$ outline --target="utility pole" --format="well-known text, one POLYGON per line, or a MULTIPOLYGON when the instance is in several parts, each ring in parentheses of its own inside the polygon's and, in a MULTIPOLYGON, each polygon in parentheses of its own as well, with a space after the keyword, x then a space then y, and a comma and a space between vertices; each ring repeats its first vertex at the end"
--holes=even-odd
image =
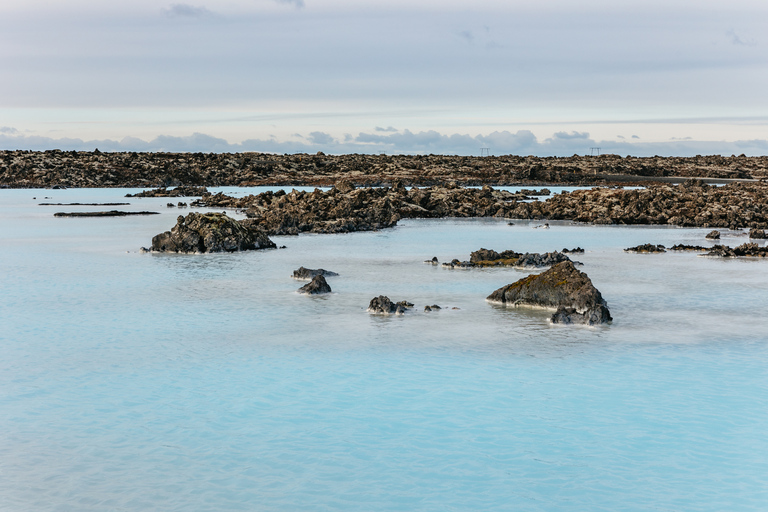
POLYGON ((491 156, 490 155, 490 148, 480 148, 481 150, 481 157, 491 156))

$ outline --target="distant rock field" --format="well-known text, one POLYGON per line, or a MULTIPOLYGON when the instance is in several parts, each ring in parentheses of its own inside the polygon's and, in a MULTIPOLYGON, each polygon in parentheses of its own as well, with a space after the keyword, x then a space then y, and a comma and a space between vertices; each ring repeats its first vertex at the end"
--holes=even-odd
POLYGON ((483 157, 428 155, 348 155, 302 154, 278 155, 252 152, 231 154, 197 153, 144 153, 126 152, 114 153, 49 150, 43 152, 21 151, 0 151, 0 188, 90 187, 137 187, 298 185, 329 186, 343 178, 356 186, 378 186, 400 181, 409 186, 428 186, 453 182, 463 186, 488 184, 493 186, 531 184, 597 185, 615 183, 628 184, 669 179, 673 177, 723 179, 768 179, 768 157, 722 156, 670 157, 621 157, 617 155, 558 157, 541 157, 508 155, 483 157))

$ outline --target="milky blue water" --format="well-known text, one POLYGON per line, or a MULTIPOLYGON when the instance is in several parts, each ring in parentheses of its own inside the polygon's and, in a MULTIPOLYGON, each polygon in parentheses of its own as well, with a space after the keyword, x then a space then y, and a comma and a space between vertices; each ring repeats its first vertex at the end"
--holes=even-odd
MULTIPOLYGON (((621 249, 645 242, 705 244, 703 229, 571 225, 553 222, 551 229, 534 229, 536 222, 497 220, 411 220, 381 232, 273 238, 287 249, 222 255, 141 255, 153 235, 171 228, 182 210, 165 208, 168 199, 123 199, 126 190, 2 190, 0 198, 0 511, 389 511, 756 511, 768 508, 768 261, 730 261, 702 258, 693 253, 627 254, 621 249), (549 326, 546 311, 500 308, 483 300, 491 292, 528 274, 514 269, 450 270, 421 263, 426 259, 467 259, 479 247, 537 252, 580 246, 588 251, 576 257, 610 305, 614 324, 598 328, 549 326), (53 218, 53 212, 114 208, 37 206, 39 202, 131 201, 124 209, 161 211, 157 216, 116 218, 53 218), (301 266, 334 270, 341 275, 328 279, 334 294, 320 297, 299 296, 292 271, 301 266), (373 317, 364 310, 372 297, 382 294, 415 302, 419 310, 401 317, 373 317), (423 313, 424 304, 441 304, 439 312, 423 313)), ((722 242, 734 246, 747 240, 742 233, 725 231, 722 242)))

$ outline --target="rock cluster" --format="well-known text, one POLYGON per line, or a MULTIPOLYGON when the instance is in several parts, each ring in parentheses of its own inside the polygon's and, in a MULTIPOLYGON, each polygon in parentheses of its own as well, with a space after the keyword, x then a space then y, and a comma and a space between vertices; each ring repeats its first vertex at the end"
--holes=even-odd
POLYGON ((245 225, 221 213, 191 213, 185 217, 179 215, 176 225, 169 231, 156 235, 152 240, 151 250, 159 252, 194 253, 219 252, 230 252, 271 248, 276 247, 266 234, 259 230, 245 225))
POLYGON ((624 249, 625 252, 642 253, 662 253, 666 252, 665 246, 660 244, 656 245, 648 243, 624 249))
POLYGON ((487 301, 513 306, 534 306, 558 309, 550 320, 554 323, 574 323, 596 325, 612 321, 606 302, 586 274, 576 269, 572 262, 567 261, 558 264, 541 274, 534 274, 497 290, 487 297, 487 301))
POLYGON ((768 238, 764 229, 762 229, 752 228, 749 233, 749 238, 754 239, 764 239, 768 238))
POLYGON ((713 240, 719 240, 721 235, 719 230, 711 230, 705 237, 706 239, 713 240))
POLYGON ((525 218, 546 218, 552 220, 570 220, 598 224, 665 224, 689 227, 717 227, 734 229, 744 227, 768 229, 768 183, 734 183, 719 187, 709 186, 697 180, 690 180, 680 185, 652 185, 645 189, 618 189, 598 188, 561 193, 541 202, 519 203, 511 213, 510 217, 525 218))
POLYGON ((462 261, 455 259, 448 263, 444 263, 442 267, 454 268, 495 267, 516 267, 521 268, 534 267, 548 267, 564 261, 571 261, 570 258, 563 253, 557 251, 545 253, 519 253, 512 250, 507 250, 500 253, 493 250, 482 248, 477 251, 471 252, 469 261, 462 261))
POLYGON ((199 200, 193 202, 193 206, 217 207, 245 209, 249 224, 258 227, 271 235, 294 235, 302 232, 329 233, 375 230, 394 226, 402 218, 481 217, 503 217, 509 214, 522 196, 486 186, 481 189, 463 188, 453 185, 436 187, 407 189, 398 181, 391 187, 365 188, 335 187, 327 191, 316 189, 312 192, 294 190, 289 193, 281 191, 235 198, 221 194, 206 194, 199 200))
POLYGON ((322 274, 316 274, 310 282, 298 289, 299 293, 310 295, 332 293, 331 287, 330 287, 325 279, 322 274))
POLYGON ((415 305, 407 301, 401 301, 397 303, 393 303, 387 296, 380 295, 382 296, 374 297, 370 302, 367 311, 374 314, 404 314, 409 309, 415 305))
POLYGON ((761 247, 756 243, 746 243, 734 248, 728 246, 716 245, 711 248, 710 252, 705 255, 706 256, 729 258, 738 257, 752 257, 763 258, 768 257, 768 247, 761 247))
POLYGON ((254 152, 213 154, 187 153, 86 152, 52 150, 43 152, 21 151, 0 151, 0 187, 26 188, 37 187, 170 187, 180 185, 214 186, 273 185, 300 185, 329 186, 343 178, 358 185, 381 185, 400 180, 412 185, 424 186, 455 181, 463 185, 504 185, 554 183, 575 184, 594 184, 610 182, 639 182, 651 179, 664 179, 670 176, 724 178, 760 178, 768 176, 768 157, 722 156, 623 158, 616 155, 557 157, 540 157, 510 155, 483 157, 433 155, 348 155, 302 154, 280 155, 254 152))

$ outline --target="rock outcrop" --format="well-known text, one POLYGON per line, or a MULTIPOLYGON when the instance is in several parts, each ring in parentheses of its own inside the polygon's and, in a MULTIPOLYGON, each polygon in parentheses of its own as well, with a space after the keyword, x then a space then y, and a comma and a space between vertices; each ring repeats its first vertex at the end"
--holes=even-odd
POLYGON ((471 253, 469 261, 462 261, 455 259, 448 263, 443 263, 443 267, 454 268, 497 267, 535 268, 551 266, 564 261, 571 261, 569 257, 562 253, 557 251, 545 253, 519 253, 512 250, 506 250, 500 253, 488 249, 482 248, 471 253))
POLYGON ((721 235, 719 230, 711 230, 705 237, 706 239, 713 240, 719 240, 721 235))
POLYGON ((711 248, 710 252, 704 255, 705 256, 713 257, 732 258, 746 257, 757 258, 763 258, 768 257, 768 247, 761 247, 755 242, 743 244, 734 248, 722 245, 716 245, 711 248))
POLYGON ((624 249, 625 252, 640 253, 662 253, 666 252, 665 246, 660 244, 656 245, 648 243, 624 249))
POLYGON ((414 306, 412 303, 405 301, 401 301, 397 303, 393 303, 388 297, 381 295, 383 296, 374 297, 370 302, 367 311, 374 314, 383 314, 387 315, 394 314, 403 314, 408 310, 414 306))
POLYGON ((220 252, 230 252, 272 248, 277 247, 262 231, 248 227, 222 213, 191 213, 185 217, 180 215, 177 219, 177 224, 169 231, 156 235, 152 240, 151 250, 158 252, 193 253, 220 252))
POLYGON ((292 278, 300 280, 310 280, 317 276, 331 277, 340 275, 338 273, 323 269, 309 269, 302 266, 298 269, 293 271, 292 278))
POLYGON ((749 234, 749 238, 754 239, 764 239, 768 238, 764 229, 751 228, 749 234))
POLYGON ((575 323, 595 325, 612 321, 606 302, 586 274, 576 269, 571 261, 559 263, 542 274, 534 274, 497 290, 487 297, 487 301, 513 306, 534 306, 558 309, 551 319, 552 323, 575 323))
POLYGON ((322 294, 331 293, 332 291, 331 287, 328 284, 322 274, 316 274, 310 282, 300 288, 299 288, 298 292, 304 294, 312 295, 317 294, 322 294))

